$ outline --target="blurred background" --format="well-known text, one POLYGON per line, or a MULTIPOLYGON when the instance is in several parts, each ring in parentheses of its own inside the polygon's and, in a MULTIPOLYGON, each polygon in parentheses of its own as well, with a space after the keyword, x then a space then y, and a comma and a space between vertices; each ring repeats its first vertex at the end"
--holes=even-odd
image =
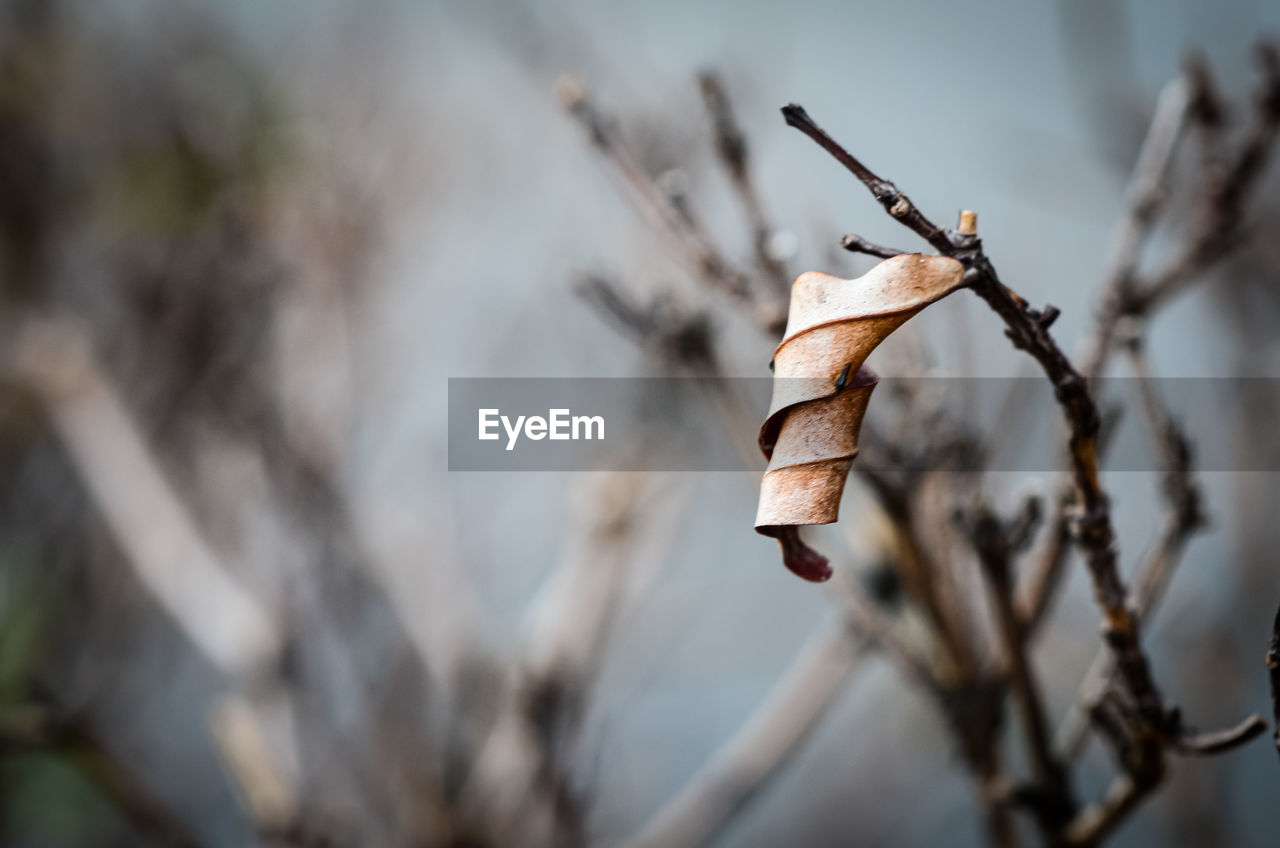
MULTIPOLYGON (((1248 123, 1255 40, 1280 29, 1280 2, 835 3, 341 2, 0 1, 0 810, 0 844, 17 846, 242 845, 987 844, 975 786, 935 705, 852 638, 831 637, 832 596, 781 569, 776 545, 752 532, 759 473, 449 473, 446 425, 448 377, 627 377, 688 373, 689 347, 634 343, 583 282, 599 278, 714 348, 717 375, 764 377, 774 344, 752 313, 705 285, 644 215, 560 100, 584 90, 656 185, 689 207, 727 257, 750 267, 757 238, 718 156, 697 75, 716 73, 741 128, 769 230, 761 262, 854 277, 873 261, 838 250, 842 232, 919 249, 829 157, 781 122, 777 107, 794 100, 941 223, 970 207, 1003 278, 1032 302, 1062 309, 1053 334, 1073 353, 1089 333, 1131 170, 1160 92, 1193 48, 1204 52, 1237 125, 1248 123), (789 673, 809 685, 776 712, 799 723, 760 753, 758 776, 702 793, 685 836, 649 826, 724 749, 789 673)), ((1156 676, 1188 721, 1210 729, 1271 708, 1262 658, 1279 594, 1275 474, 1207 471, 1198 476, 1211 526, 1191 540, 1159 613, 1144 627, 1156 676)), ((1277 174, 1267 173, 1251 195, 1244 244, 1149 322, 1147 356, 1160 377, 1280 377, 1277 174)), ((1275 845, 1278 762, 1262 739, 1217 759, 1174 759, 1168 783, 1115 834, 1114 845, 1275 845)), ((871 360, 884 375, 1034 375, 982 303, 964 292, 939 304, 871 360)), ((1063 584, 1034 647, 1051 717, 1063 718, 1100 643, 1085 568, 1069 554, 1063 584)), ((893 595, 893 531, 855 472, 838 526, 821 535, 840 575, 893 595)), ((1154 548, 1165 509, 1157 471, 1108 474, 1125 573, 1154 548)), ((1224 413, 1220 428, 1241 451, 1274 450, 1275 397, 1224 413)), ((1149 251, 1176 252, 1194 210, 1195 156, 1174 166, 1187 177, 1149 251)), ((992 501, 1008 509, 1028 490, 1053 500, 1053 474, 985 474, 992 501)), ((1091 745, 1077 770, 1081 797, 1097 797, 1115 768, 1105 747, 1091 745)))

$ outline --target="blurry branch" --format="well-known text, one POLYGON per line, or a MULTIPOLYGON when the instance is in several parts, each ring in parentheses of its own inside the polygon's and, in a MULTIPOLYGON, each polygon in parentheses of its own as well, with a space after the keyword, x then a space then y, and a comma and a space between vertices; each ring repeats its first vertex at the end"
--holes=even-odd
POLYGON ((469 815, 484 816, 484 828, 496 844, 553 845, 574 844, 583 840, 583 813, 570 770, 587 699, 603 654, 625 605, 634 601, 665 557, 665 551, 645 550, 640 540, 666 538, 659 533, 645 533, 648 526, 672 526, 682 501, 670 478, 654 474, 637 485, 636 475, 617 472, 583 477, 574 493, 567 525, 572 531, 560 563, 552 570, 531 606, 522 647, 506 684, 498 716, 481 747, 461 801, 469 815))
POLYGON ((728 262, 716 247, 691 225, 688 218, 638 163, 617 135, 612 121, 605 117, 590 98, 584 86, 573 77, 563 77, 556 86, 563 106, 586 130, 592 143, 616 168, 629 198, 650 223, 672 240, 692 270, 709 285, 736 300, 749 301, 753 298, 748 278, 728 262))
POLYGON ((1180 291, 1189 281, 1229 253, 1240 241, 1244 233, 1245 205, 1270 159, 1277 131, 1280 127, 1280 49, 1275 44, 1263 41, 1256 48, 1257 58, 1263 79, 1256 95, 1250 125, 1234 156, 1210 170, 1199 220, 1184 251, 1163 268, 1154 272, 1144 288, 1135 291, 1124 305, 1126 314, 1146 314, 1155 305, 1180 291))
MULTIPOLYGON (((88 337, 74 323, 34 320, 20 327, 11 357, 15 370, 42 402, 72 461, 143 587, 231 683, 258 702, 251 713, 247 704, 238 713, 240 730, 254 725, 253 738, 245 732, 236 733, 237 749, 228 752, 228 759, 255 812, 271 811, 287 821, 293 814, 291 781, 297 758, 289 698, 270 684, 283 649, 283 637, 276 622, 235 580, 200 535, 193 519, 167 482, 156 457, 113 386, 96 364, 88 337), (257 723, 268 720, 279 730, 270 748, 257 723)), ((228 703, 241 704, 242 695, 227 695, 228 703)))
POLYGON ((848 625, 835 615, 809 637, 791 664, 747 720, 676 796, 665 803, 639 834, 624 843, 627 848, 689 848, 709 844, 733 818, 795 756, 833 704, 866 654, 864 642, 852 638, 848 625))
MULTIPOLYGON (((1142 254, 1171 193, 1171 167, 1188 125, 1197 126, 1208 178, 1200 187, 1200 226, 1193 240, 1214 246, 1192 251, 1200 258, 1193 262, 1178 260, 1171 267, 1181 268, 1179 285, 1185 285, 1215 257, 1223 256, 1241 240, 1231 235, 1242 228, 1245 199, 1260 177, 1280 116, 1276 99, 1280 84, 1274 65, 1274 50, 1264 43, 1258 48, 1263 61, 1264 78, 1255 101, 1254 119, 1247 138, 1235 156, 1234 165, 1227 163, 1222 129, 1224 109, 1205 59, 1193 55, 1180 78, 1166 86, 1159 99, 1129 185, 1127 211, 1118 226, 1108 267, 1103 279, 1097 321, 1083 353, 1081 371, 1092 384, 1105 373, 1121 321, 1128 320, 1140 332, 1140 325, 1171 290, 1166 286, 1144 281, 1139 267, 1142 254)), ((1063 562, 1062 549, 1052 536, 1023 605, 1034 627, 1049 609, 1063 562)), ((1068 520, 1070 501, 1065 490, 1051 524, 1059 527, 1068 520)))
MULTIPOLYGON (((727 293, 768 336, 775 337, 785 328, 789 272, 771 246, 773 232, 750 174, 745 138, 735 122, 728 97, 717 75, 700 75, 699 84, 711 121, 715 148, 729 175, 752 229, 758 265, 773 284, 763 295, 752 286, 750 277, 725 258, 725 253, 699 227, 684 195, 667 190, 644 171, 614 129, 614 123, 595 105, 580 80, 561 77, 556 88, 565 109, 587 130, 590 140, 620 174, 627 197, 650 223, 674 242, 691 273, 708 287, 727 293)), ((727 381, 716 353, 712 327, 707 314, 679 309, 670 298, 658 298, 648 305, 638 304, 611 281, 599 275, 589 275, 575 286, 579 295, 629 338, 705 381, 734 446, 748 468, 760 467, 761 459, 755 448, 755 427, 748 405, 727 381)))
MULTIPOLYGON (((899 547, 896 565, 907 595, 922 609, 937 637, 938 647, 945 657, 949 667, 946 673, 962 685, 974 679, 978 672, 977 650, 964 621, 960 598, 943 583, 944 565, 933 557, 922 537, 922 518, 918 504, 923 481, 919 474, 907 472, 901 480, 875 470, 873 461, 860 468, 861 476, 889 519, 899 547)), ((944 463, 944 453, 951 447, 928 439, 922 450, 912 450, 897 440, 881 435, 865 441, 872 442, 908 468, 930 468, 944 463)), ((908 402, 908 408, 919 410, 919 405, 908 402)), ((876 431, 864 425, 869 434, 876 431)))
MULTIPOLYGON (((1160 302, 1238 244, 1246 198, 1261 175, 1280 120, 1280 70, 1274 46, 1264 43, 1257 49, 1264 77, 1255 101, 1251 125, 1233 159, 1227 156, 1222 138, 1222 107, 1206 63, 1200 58, 1193 59, 1183 77, 1163 93, 1130 192, 1130 215, 1123 224, 1112 266, 1106 279, 1098 321, 1085 356, 1086 372, 1092 380, 1102 375, 1117 335, 1128 335, 1131 360, 1141 389, 1144 408, 1165 470, 1165 495, 1172 511, 1155 550, 1137 581, 1138 616, 1145 618, 1154 607, 1190 535, 1204 523, 1198 494, 1190 475, 1190 445, 1177 426, 1159 406, 1141 349, 1142 323, 1160 302), (1144 284, 1140 279, 1138 260, 1168 190, 1168 167, 1188 118, 1197 123, 1209 176, 1202 188, 1199 223, 1190 240, 1191 248, 1144 284), (1123 333, 1118 329, 1125 320, 1130 327, 1123 333)), ((1059 745, 1069 757, 1079 753, 1089 726, 1080 707, 1073 707, 1059 731, 1059 745)), ((1081 687, 1088 702, 1096 704, 1112 673, 1104 656, 1100 655, 1089 668, 1081 687)), ((1130 791, 1141 792, 1141 784, 1130 791)))
POLYGON ((1162 91, 1132 174, 1127 193, 1127 208, 1113 235, 1112 254, 1103 278, 1100 317, 1090 340, 1091 348, 1082 357, 1082 370, 1092 381, 1101 375, 1110 351, 1116 324, 1124 302, 1130 297, 1143 248, 1153 229, 1159 213, 1169 194, 1168 181, 1172 164, 1191 111, 1193 96, 1191 83, 1183 75, 1170 83, 1162 91))
POLYGON ((721 80, 717 74, 706 72, 699 75, 699 87, 713 126, 715 148, 730 177, 733 187, 746 214, 751 227, 757 262, 781 297, 787 297, 790 291, 791 277, 785 262, 777 256, 771 242, 775 233, 766 215, 750 171, 747 140, 736 122, 730 102, 721 80))
POLYGON ((1062 825, 1074 812, 1076 805, 1066 771, 1052 749, 1043 694, 1031 666, 1024 626, 1014 603, 1012 559, 1029 541, 1040 514, 1039 501, 1031 497, 1025 503, 1021 514, 1007 523, 982 501, 958 516, 982 567, 990 593, 1013 696, 1018 706, 1035 782, 1030 792, 1023 792, 1042 830, 1046 843, 1055 843, 1062 825))
POLYGON ((1033 637, 1041 624, 1045 621, 1052 601, 1061 583, 1065 563, 1069 553, 1071 537, 1070 507, 1074 499, 1074 493, 1068 486, 1057 494, 1048 525, 1046 539, 1036 553, 1035 561, 1019 595, 1019 617, 1023 621, 1029 638, 1033 637))
MULTIPOLYGON (((1125 705, 1117 700, 1115 691, 1094 708, 1092 719, 1113 746, 1125 772, 1114 778, 1100 800, 1081 811, 1068 827, 1066 844, 1072 846, 1092 846, 1102 841, 1158 786, 1165 772, 1164 764, 1159 755, 1161 741, 1153 737, 1129 737, 1123 728, 1125 705)), ((1248 742, 1266 731, 1266 722, 1257 716, 1250 716, 1234 728, 1214 733, 1172 740, 1172 748, 1180 753, 1205 755, 1225 752, 1248 742)))
POLYGON ((58 715, 52 709, 36 706, 27 708, 6 708, 0 712, 0 754, 35 752, 50 753, 67 757, 79 771, 132 826, 137 832, 151 843, 166 848, 199 848, 203 844, 189 829, 184 821, 146 786, 131 762, 109 748, 86 718, 73 715, 58 715))
POLYGON ((1092 381, 1104 373, 1118 322, 1123 318, 1142 318, 1241 243, 1245 227, 1247 201, 1258 184, 1268 162, 1280 121, 1280 53, 1275 45, 1264 41, 1255 48, 1261 77, 1245 137, 1232 155, 1224 151, 1221 105, 1207 63, 1200 57, 1194 57, 1182 79, 1170 85, 1162 96, 1130 190, 1130 213, 1123 226, 1104 286, 1098 323, 1084 357, 1084 373, 1092 381), (1198 124, 1206 164, 1204 181, 1199 187, 1197 222, 1185 241, 1186 247, 1162 268, 1143 275, 1138 268, 1141 252, 1168 192, 1168 167, 1189 117, 1198 124))
POLYGON ((881 650, 906 682, 919 688, 934 704, 954 735, 966 764, 977 783, 991 842, 1000 848, 1016 845, 1017 841, 1008 813, 1008 784, 1002 770, 999 737, 1003 684, 987 675, 967 671, 957 675, 954 668, 947 668, 948 679, 942 679, 934 665, 899 634, 900 627, 857 582, 842 573, 837 584, 840 602, 846 610, 848 626, 866 643, 881 650))
POLYGON ((722 424, 745 468, 759 468, 762 461, 756 445, 757 431, 749 404, 732 380, 727 379, 716 351, 715 333, 709 317, 704 311, 682 308, 669 296, 657 296, 645 307, 611 281, 600 275, 588 274, 575 285, 577 295, 623 335, 667 365, 700 379, 711 396, 722 424))
POLYGON ((209 722, 219 751, 229 772, 233 775, 254 820, 267 828, 278 827, 291 820, 298 804, 294 789, 282 779, 279 769, 267 754, 271 746, 263 734, 263 729, 247 701, 231 694, 216 702, 211 712, 209 722))
MULTIPOLYGON (((560 562, 547 577, 529 611, 524 659, 526 669, 541 678, 560 677, 572 683, 589 680, 598 669, 600 658, 625 603, 635 601, 665 559, 665 549, 645 550, 646 529, 652 526, 670 526, 666 520, 676 518, 688 492, 672 475, 606 471, 581 478, 571 495, 569 526, 576 531, 568 537, 560 562)), ((654 534, 663 549, 671 540, 654 534)))
POLYGON ((400 501, 358 498, 351 508, 369 571, 381 586, 431 684, 440 692, 450 693, 469 654, 479 650, 479 602, 473 586, 461 569, 452 546, 447 543, 448 533, 433 517, 441 510, 428 508, 410 510, 400 501))
POLYGON ((117 392, 97 366, 87 336, 70 323, 31 323, 19 330, 14 360, 18 370, 45 406, 75 466, 144 587, 229 680, 254 680, 270 669, 281 651, 283 639, 276 623, 235 580, 200 535, 194 521, 165 478, 157 460, 117 392))
POLYGON ((939 703, 947 701, 949 690, 939 680, 928 658, 902 635, 900 628, 889 613, 851 576, 841 572, 836 583, 837 604, 844 609, 847 625, 858 638, 882 652, 907 682, 918 687, 924 693, 939 703))
MULTIPOLYGON (((1070 830, 1072 844, 1091 845, 1104 838, 1160 781, 1164 772, 1158 754, 1161 742, 1177 753, 1188 755, 1208 755, 1225 752, 1251 740, 1266 730, 1265 720, 1253 714, 1231 729, 1198 735, 1185 728, 1175 710, 1165 739, 1126 736, 1122 720, 1127 708, 1123 694, 1114 690, 1114 671, 1107 655, 1100 652, 1092 663, 1081 685, 1083 704, 1074 704, 1059 732, 1059 748, 1068 759, 1080 754, 1089 724, 1083 719, 1086 714, 1112 745, 1127 773, 1115 779, 1110 789, 1098 803, 1082 812, 1070 830)), ((1136 583, 1136 612, 1139 619, 1146 622, 1155 609, 1190 537, 1205 524, 1200 495, 1192 473, 1192 449, 1185 434, 1160 401, 1142 347, 1142 338, 1135 334, 1124 340, 1141 394, 1144 410, 1164 471, 1163 494, 1169 506, 1169 515, 1157 546, 1142 569, 1136 583)))

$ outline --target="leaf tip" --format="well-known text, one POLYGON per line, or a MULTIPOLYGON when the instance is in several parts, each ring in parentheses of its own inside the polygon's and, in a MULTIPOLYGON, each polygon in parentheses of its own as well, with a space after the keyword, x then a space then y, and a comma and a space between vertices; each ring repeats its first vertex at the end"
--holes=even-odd
POLYGON ((793 573, 805 580, 817 583, 825 582, 831 578, 833 572, 826 557, 804 543, 799 536, 798 528, 791 526, 780 526, 776 535, 781 547, 784 565, 793 573))

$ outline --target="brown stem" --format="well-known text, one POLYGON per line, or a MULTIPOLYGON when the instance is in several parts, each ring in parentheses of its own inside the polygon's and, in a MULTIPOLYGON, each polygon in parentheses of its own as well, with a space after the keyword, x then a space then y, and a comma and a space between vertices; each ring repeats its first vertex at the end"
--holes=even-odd
POLYGON ((962 517, 968 537, 976 553, 989 589, 1001 644, 1010 679, 1012 693, 1017 704, 1034 775, 1035 802, 1032 808, 1047 844, 1060 844, 1062 828, 1075 811, 1075 802, 1065 769, 1053 753, 1043 696, 1029 660, 1027 635, 1014 603, 1011 561, 1013 534, 985 504, 979 504, 971 515, 962 517))

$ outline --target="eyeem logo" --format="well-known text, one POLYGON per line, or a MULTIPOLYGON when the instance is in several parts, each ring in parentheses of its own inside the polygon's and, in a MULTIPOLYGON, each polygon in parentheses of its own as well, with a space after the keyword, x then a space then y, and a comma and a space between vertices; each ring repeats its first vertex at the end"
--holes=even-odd
POLYGON ((514 422, 495 408, 483 408, 478 410, 478 439, 483 440, 496 440, 500 438, 499 427, 505 430, 507 438, 506 452, 513 450, 522 432, 526 438, 537 441, 546 438, 553 440, 604 440, 604 416, 572 416, 570 409, 550 409, 546 418, 539 416, 517 416, 514 422))

